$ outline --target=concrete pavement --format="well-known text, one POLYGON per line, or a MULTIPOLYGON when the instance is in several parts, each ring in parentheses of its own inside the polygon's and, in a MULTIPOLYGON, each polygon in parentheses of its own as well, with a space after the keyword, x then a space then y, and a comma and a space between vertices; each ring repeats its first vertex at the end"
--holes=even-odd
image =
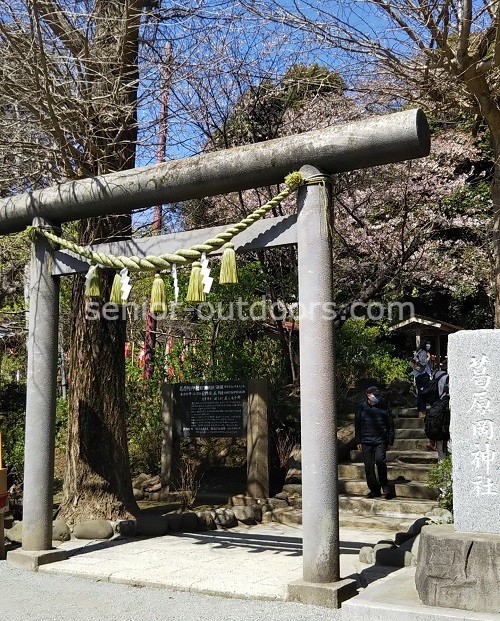
MULTIPOLYGON (((101 581, 139 586, 158 587, 183 591, 229 597, 287 601, 287 584, 302 577, 302 550, 301 529, 274 523, 249 527, 242 526, 226 531, 212 531, 200 533, 170 535, 152 538, 119 538, 108 541, 92 541, 74 540, 61 544, 60 549, 70 550, 71 558, 39 567, 39 573, 77 576, 101 581)), ((361 564, 358 559, 359 549, 364 545, 373 544, 382 539, 389 539, 394 535, 387 531, 360 531, 341 529, 341 577, 356 577, 361 587, 393 571, 392 569, 361 564)))

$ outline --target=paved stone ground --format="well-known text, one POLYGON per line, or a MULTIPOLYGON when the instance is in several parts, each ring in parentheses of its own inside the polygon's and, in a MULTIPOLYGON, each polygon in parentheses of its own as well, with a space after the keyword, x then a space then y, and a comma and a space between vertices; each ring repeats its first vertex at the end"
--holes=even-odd
MULTIPOLYGON (((40 572, 92 578, 103 581, 140 586, 162 587, 190 592, 254 599, 287 600, 287 584, 302 577, 302 548, 301 529, 274 523, 271 524, 200 533, 171 535, 151 538, 117 539, 103 542, 75 540, 62 544, 59 548, 72 551, 69 559, 40 567, 40 572)), ((358 577, 359 585, 363 587, 391 571, 391 569, 366 565, 358 561, 361 546, 391 537, 394 533, 341 529, 341 577, 358 577)))
MULTIPOLYGON (((340 612, 314 606, 285 602, 288 583, 302 577, 302 551, 301 528, 273 524, 196 534, 99 542, 93 541, 70 541, 61 546, 74 549, 68 560, 43 566, 38 573, 17 569, 4 562, 0 562, 0 600, 5 618, 13 618, 17 621, 67 621, 161 619, 185 621, 203 620, 234 621, 235 616, 244 615, 248 618, 264 617, 268 621, 292 618, 296 621, 314 619, 340 621, 340 612)), ((360 585, 364 586, 390 573, 390 569, 361 564, 358 559, 359 547, 393 536, 390 532, 341 529, 341 573, 343 577, 357 575, 360 585)))

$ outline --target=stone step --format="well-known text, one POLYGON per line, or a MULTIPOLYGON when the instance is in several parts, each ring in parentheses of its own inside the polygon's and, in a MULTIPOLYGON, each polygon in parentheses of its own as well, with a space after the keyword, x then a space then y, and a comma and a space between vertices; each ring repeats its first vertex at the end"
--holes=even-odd
POLYGON ((424 437, 420 439, 395 439, 394 444, 392 450, 397 451, 425 451, 428 443, 428 439, 424 437))
MULTIPOLYGON (((395 480, 399 477, 405 478, 403 482, 421 482, 426 483, 431 466, 431 464, 393 464, 388 466, 388 475, 390 480, 395 480)), ((347 463, 345 464, 339 464, 338 471, 340 479, 353 479, 364 480, 365 472, 363 463, 347 463)))
POLYGON ((424 439, 428 442, 423 428, 417 428, 403 429, 399 429, 395 429, 395 436, 396 440, 403 439, 424 439))
POLYGON ((365 516, 348 511, 342 510, 339 513, 339 527, 349 529, 369 530, 369 529, 381 531, 406 532, 415 521, 415 518, 393 517, 381 516, 373 515, 365 516))
MULTIPOLYGON (((348 529, 373 530, 381 531, 406 532, 415 520, 414 518, 402 517, 392 517, 375 515, 371 514, 366 516, 346 510, 339 510, 339 527, 348 529)), ((291 508, 287 510, 274 512, 273 520, 278 523, 284 524, 289 526, 298 527, 302 524, 302 510, 291 508)), ((342 539, 342 532, 340 534, 342 539)))
POLYGON ((416 418, 395 418, 394 421, 395 429, 423 429, 423 422, 419 418, 415 417, 416 418))
MULTIPOLYGON (((433 451, 422 450, 404 451, 391 449, 393 450, 388 450, 386 454, 388 462, 392 463, 397 462, 408 464, 433 464, 437 462, 437 452, 433 451)), ((350 450, 350 462, 362 462, 362 456, 361 451, 355 450, 350 450)))
POLYGON ((381 499, 369 499, 362 496, 358 497, 354 496, 340 495, 339 500, 340 509, 362 516, 378 516, 409 519, 416 519, 422 516, 429 511, 437 507, 437 501, 425 500, 403 499, 397 498, 389 500, 381 499))
POLYGON ((406 408, 396 407, 392 408, 392 412, 394 415, 403 416, 418 416, 418 411, 416 406, 414 406, 410 408, 406 408))
MULTIPOLYGON (((437 499, 438 491, 429 487, 425 482, 400 482, 402 483, 393 482, 395 492, 397 498, 433 500, 437 499)), ((339 489, 339 493, 355 496, 361 496, 369 492, 365 480, 348 480, 342 479, 338 481, 339 489)))

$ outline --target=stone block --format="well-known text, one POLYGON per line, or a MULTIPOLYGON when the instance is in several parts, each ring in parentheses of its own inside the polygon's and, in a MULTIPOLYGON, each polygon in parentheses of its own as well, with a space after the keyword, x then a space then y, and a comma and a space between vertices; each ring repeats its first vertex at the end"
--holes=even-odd
POLYGON ((233 496, 229 499, 229 504, 232 506, 245 506, 245 497, 242 493, 237 495, 233 496))
POLYGON ((69 555, 68 551, 56 549, 55 550, 33 551, 29 551, 18 549, 7 552, 7 562, 12 566, 33 571, 37 571, 39 566, 68 559, 69 555))
POLYGON ((289 469, 288 468, 285 478, 285 484, 289 485, 294 484, 299 484, 299 486, 302 482, 302 473, 301 469, 293 468, 289 469))
POLYGON ((424 515, 429 518, 429 523, 442 524, 448 524, 453 523, 453 514, 448 510, 440 507, 436 507, 424 515))
POLYGON ((275 498, 270 498, 267 502, 267 503, 271 508, 273 510, 284 508, 289 508, 290 506, 287 500, 275 498))
POLYGON ((133 479, 132 484, 133 488, 135 488, 141 490, 143 486, 147 484, 150 480, 151 479, 150 475, 144 474, 146 473, 142 473, 137 476, 137 477, 133 479))
POLYGON ((149 537, 162 536, 168 534, 168 526, 166 516, 158 514, 146 514, 138 516, 136 523, 137 534, 140 535, 149 537))
POLYGON ((242 523, 248 525, 255 525, 256 523, 255 514, 253 508, 250 506, 233 506, 232 510, 237 520, 242 523))
POLYGON ((293 484, 289 483, 291 484, 285 484, 283 487, 283 491, 287 492, 288 494, 292 494, 300 496, 302 495, 302 484, 293 484))
POLYGON ((199 529, 203 531, 212 530, 217 530, 217 525, 211 511, 204 511, 202 512, 197 512, 198 521, 199 529))
POLYGON ((251 507, 254 513, 255 519, 258 524, 262 521, 262 516, 263 510, 262 505, 257 504, 253 504, 251 507))
POLYGON ((292 507, 296 509, 302 509, 302 497, 300 496, 293 496, 289 497, 289 502, 292 507))
POLYGON ((143 490, 135 488, 133 488, 133 496, 136 501, 140 501, 144 499, 144 494, 143 490))
POLYGON ((382 540, 384 541, 379 541, 373 548, 375 555, 379 550, 386 549, 394 549, 398 546, 392 541, 386 540, 382 540))
POLYGON ((273 522, 273 512, 271 511, 266 511, 262 513, 262 523, 264 524, 273 522))
POLYGON ((108 520, 86 520, 75 525, 73 530, 74 538, 91 540, 98 539, 108 539, 112 537, 114 533, 113 527, 108 520))
POLYGON ((215 510, 215 520, 216 524, 222 528, 232 528, 238 525, 238 522, 232 509, 221 508, 215 510))
POLYGON ((456 532, 451 525, 433 525, 424 527, 421 534, 415 581, 420 600, 428 606, 436 606, 484 613, 500 611, 500 591, 498 587, 500 576, 500 535, 485 533, 470 533, 456 532))
POLYGON ((390 567, 408 567, 414 565, 414 555, 409 551, 394 547, 395 548, 384 548, 380 549, 375 552, 375 564, 390 567))
MULTIPOLYGON (((416 561, 418 557, 418 552, 420 543, 420 539, 421 535, 417 535, 417 536, 403 543, 399 548, 400 550, 410 552, 412 553, 413 557, 411 565, 416 565, 416 561)), ((409 565, 404 565, 407 566, 409 565)))
POLYGON ((500 330, 472 330, 458 332, 449 336, 448 351, 450 383, 450 400, 451 420, 450 433, 453 444, 453 493, 455 530, 467 533, 500 533, 500 458, 500 372, 500 330))
POLYGON ((22 521, 17 522, 15 521, 10 529, 5 530, 5 536, 12 542, 22 544, 22 521))
POLYGON ((193 512, 184 512, 186 513, 174 514, 169 514, 166 516, 168 532, 199 532, 199 525, 198 516, 193 512))
POLYGON ((273 496, 277 499, 279 499, 284 500, 288 502, 288 494, 285 492, 283 491, 278 493, 273 496))
POLYGON ((357 585, 356 580, 347 578, 337 582, 325 583, 313 583, 302 580, 297 580, 288 584, 288 591, 287 600, 291 601, 337 609, 340 608, 342 603, 353 597, 357 594, 357 585))
POLYGON ((297 526, 302 524, 302 511, 288 507, 274 510, 273 515, 274 521, 286 525, 297 526))
POLYGON ((120 534, 124 537, 135 537, 137 533, 137 527, 136 520, 121 520, 116 523, 115 528, 116 533, 120 534))
POLYGON ((370 546, 364 546, 360 549, 359 554, 359 562, 367 564, 373 564, 375 560, 375 556, 373 548, 370 546))
POLYGON ((62 542, 71 540, 71 534, 70 530, 68 526, 64 521, 60 520, 54 520, 52 527, 52 540, 62 542))

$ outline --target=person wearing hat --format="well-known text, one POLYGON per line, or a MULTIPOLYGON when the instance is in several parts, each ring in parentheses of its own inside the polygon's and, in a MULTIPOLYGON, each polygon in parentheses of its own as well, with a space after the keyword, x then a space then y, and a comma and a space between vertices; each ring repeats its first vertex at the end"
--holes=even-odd
POLYGON ((382 491, 386 499, 394 498, 394 495, 388 484, 386 456, 386 450, 394 444, 394 421, 389 407, 382 401, 379 388, 371 385, 366 392, 366 397, 359 405, 355 417, 355 440, 358 448, 362 453, 366 479, 369 490, 366 496, 370 498, 382 497, 382 491))

